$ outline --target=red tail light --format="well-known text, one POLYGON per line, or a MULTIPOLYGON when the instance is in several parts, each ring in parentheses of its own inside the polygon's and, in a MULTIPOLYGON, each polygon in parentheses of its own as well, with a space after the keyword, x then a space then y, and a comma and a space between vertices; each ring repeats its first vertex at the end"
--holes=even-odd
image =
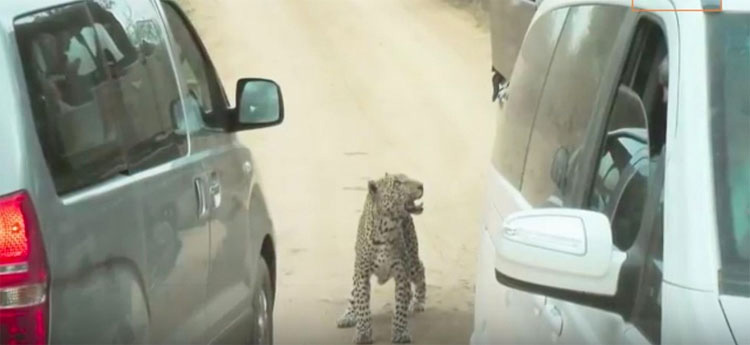
POLYGON ((48 276, 44 249, 34 210, 29 197, 24 191, 13 195, 0 197, 0 344, 42 344, 47 342, 47 322, 48 318, 47 287, 48 276))

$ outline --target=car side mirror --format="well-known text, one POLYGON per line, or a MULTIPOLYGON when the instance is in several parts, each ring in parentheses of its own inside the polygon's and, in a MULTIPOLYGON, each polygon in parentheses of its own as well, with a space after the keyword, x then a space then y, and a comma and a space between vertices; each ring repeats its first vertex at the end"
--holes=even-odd
POLYGON ((284 114, 283 100, 281 90, 277 83, 267 79, 247 78, 238 81, 237 86, 236 102, 237 107, 229 128, 234 131, 260 128, 278 125, 283 122, 284 114))
POLYGON ((505 221, 501 229, 493 234, 492 240, 496 251, 495 269, 498 280, 508 285, 532 292, 565 299, 571 293, 605 296, 612 296, 616 294, 621 267, 627 256, 613 246, 610 222, 606 216, 597 212, 576 209, 552 208, 520 211, 509 216, 505 221))

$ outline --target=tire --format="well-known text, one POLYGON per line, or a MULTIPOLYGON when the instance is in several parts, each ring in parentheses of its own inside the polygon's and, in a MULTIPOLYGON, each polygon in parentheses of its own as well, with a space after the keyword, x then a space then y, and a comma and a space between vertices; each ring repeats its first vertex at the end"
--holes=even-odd
POLYGON ((267 263, 261 258, 259 261, 257 273, 258 277, 256 285, 255 294, 252 300, 252 307, 253 311, 251 321, 251 333, 250 344, 258 344, 269 345, 273 344, 273 290, 271 282, 271 278, 267 263))

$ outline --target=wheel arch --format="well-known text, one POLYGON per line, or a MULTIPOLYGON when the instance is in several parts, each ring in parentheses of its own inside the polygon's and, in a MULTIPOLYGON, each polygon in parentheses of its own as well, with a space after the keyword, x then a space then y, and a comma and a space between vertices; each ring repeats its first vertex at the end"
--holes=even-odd
POLYGON ((274 244, 273 240, 270 234, 266 234, 263 240, 260 253, 261 257, 266 263, 268 266, 269 271, 271 280, 271 284, 273 291, 273 297, 275 301, 276 289, 276 256, 274 244))

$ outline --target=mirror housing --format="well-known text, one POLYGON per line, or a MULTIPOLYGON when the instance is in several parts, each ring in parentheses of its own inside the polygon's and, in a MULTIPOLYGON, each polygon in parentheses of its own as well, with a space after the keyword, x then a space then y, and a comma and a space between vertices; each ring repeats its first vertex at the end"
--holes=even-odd
POLYGON ((228 127, 228 131, 233 132, 268 127, 277 125, 283 122, 284 116, 284 107, 281 89, 277 83, 272 80, 257 78, 245 78, 239 80, 237 84, 236 99, 236 107, 232 112, 228 127))
POLYGON ((551 208, 527 210, 514 213, 506 219, 501 230, 491 235, 496 252, 495 267, 498 280, 506 285, 535 293, 567 299, 571 294, 594 295, 602 297, 610 297, 616 295, 620 272, 627 255, 613 246, 610 222, 606 216, 597 212, 575 209, 551 208))

